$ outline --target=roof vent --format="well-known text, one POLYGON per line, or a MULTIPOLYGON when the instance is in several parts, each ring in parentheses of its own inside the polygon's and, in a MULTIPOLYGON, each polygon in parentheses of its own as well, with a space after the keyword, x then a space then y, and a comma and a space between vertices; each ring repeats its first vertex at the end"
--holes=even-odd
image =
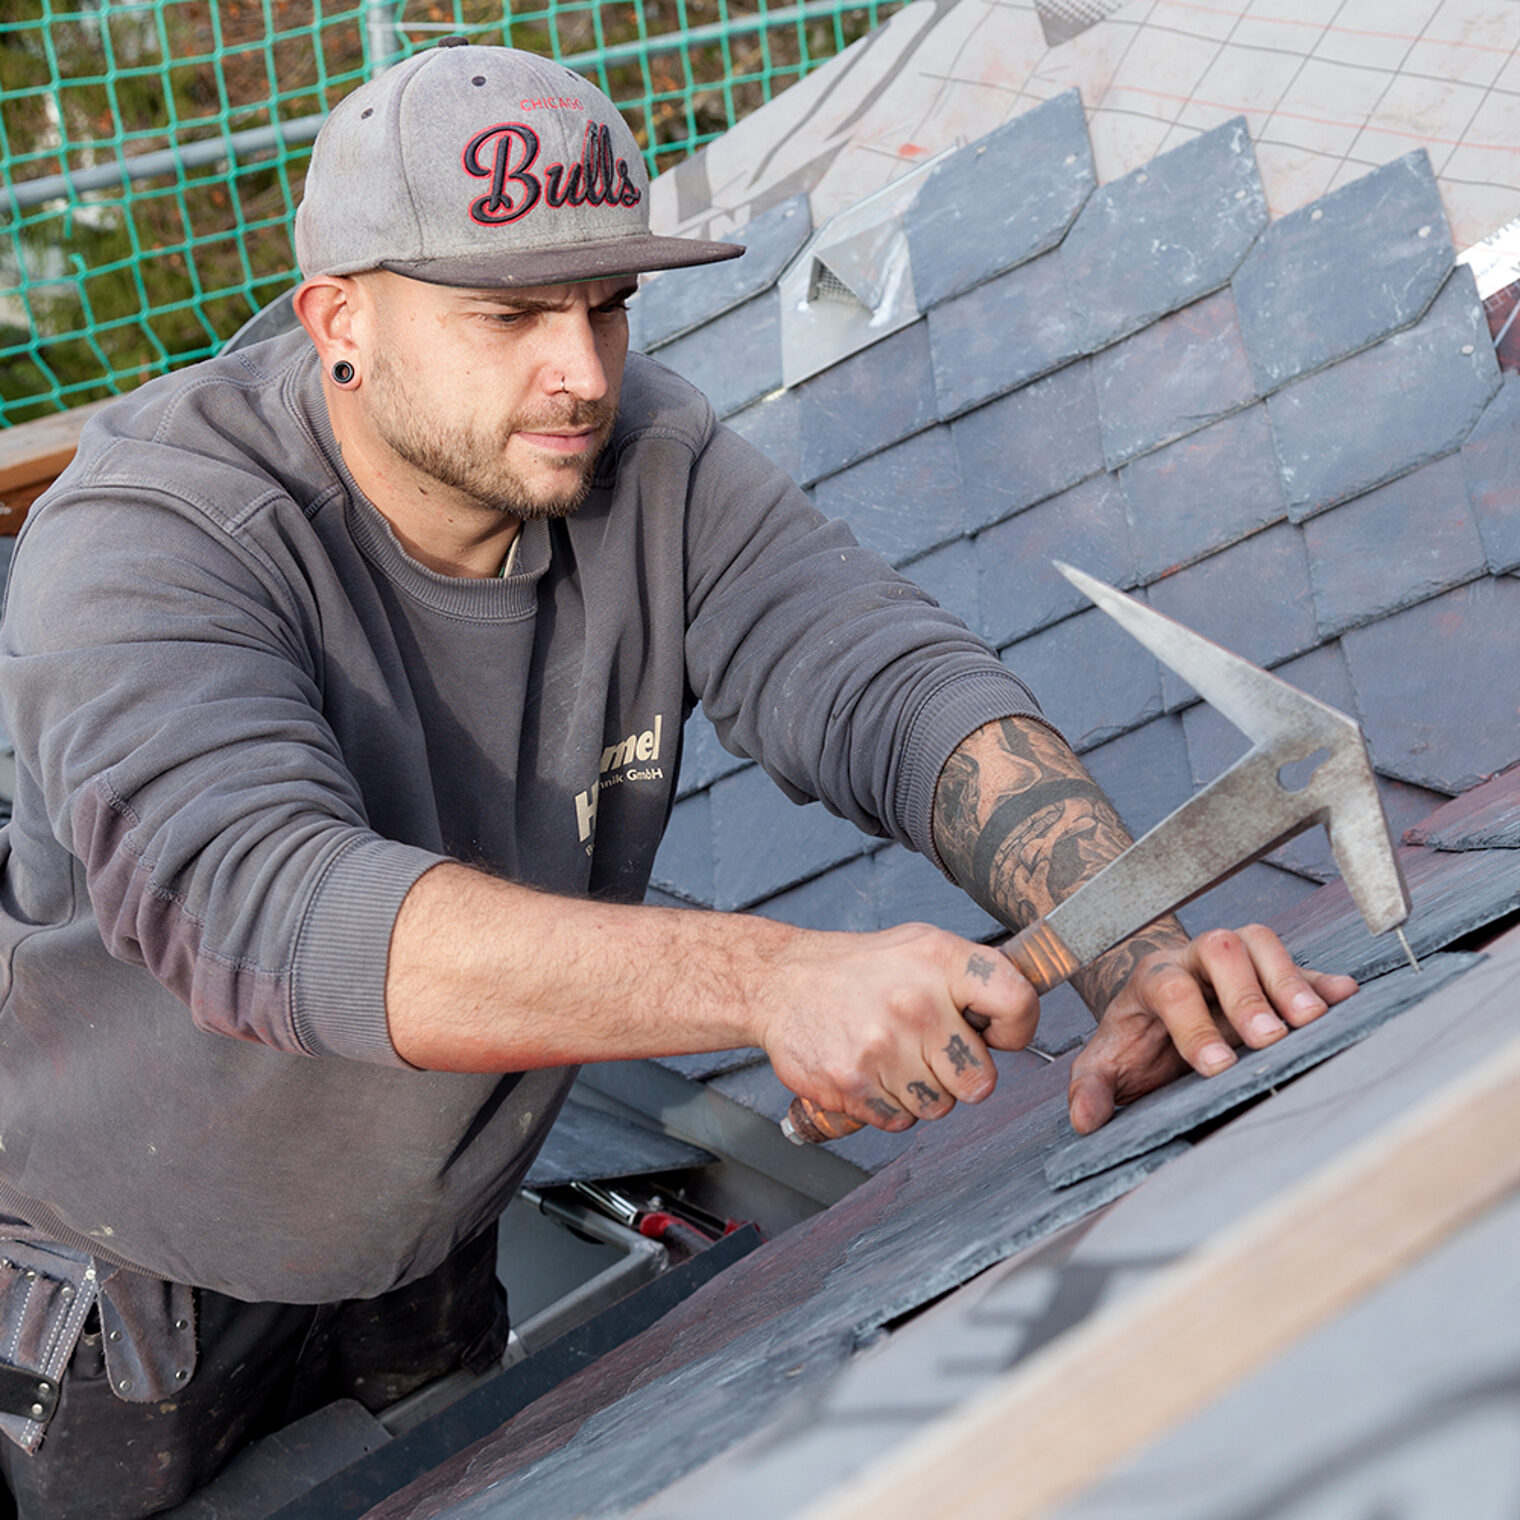
POLYGON ((950 148, 832 218, 804 247, 780 277, 783 382, 788 388, 915 321, 920 314, 913 293, 910 254, 901 219, 936 163, 954 148, 950 148))

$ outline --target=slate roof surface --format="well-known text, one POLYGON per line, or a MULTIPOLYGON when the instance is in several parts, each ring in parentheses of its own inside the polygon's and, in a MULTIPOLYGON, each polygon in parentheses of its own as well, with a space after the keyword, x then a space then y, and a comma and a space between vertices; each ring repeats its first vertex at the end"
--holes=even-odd
MULTIPOLYGON (((1520 662, 1510 657, 1519 623, 1520 479, 1520 378, 1502 379, 1470 271, 1457 263, 1427 153, 1412 151, 1273 223, 1243 120, 1228 121, 1109 185, 1096 186, 1081 107, 1069 91, 939 161, 902 219, 920 319, 796 386, 725 407, 721 397, 754 387, 725 381, 716 409, 869 543, 995 644, 1141 832, 1244 751, 1245 741, 1051 569, 1057 554, 1122 587, 1362 720, 1397 828, 1515 760, 1520 662)), ((996 927, 906 851, 859 835, 816 805, 793 809, 753 766, 724 752, 699 714, 688 725, 679 800, 653 879, 660 899, 750 910, 815 926, 886 927, 908 907, 977 938, 996 927)), ((779 372, 777 311, 751 283, 721 295, 708 270, 658 276, 634 302, 634 341, 695 380, 727 367, 774 379, 779 372), (666 341, 676 309, 687 312, 684 336, 666 341), (731 323, 749 317, 749 337, 736 343, 731 323)), ((1183 913, 1191 927, 1285 911, 1335 872, 1321 832, 1291 843, 1183 913)), ((760 246, 802 248, 808 203, 796 196, 749 226, 760 246)), ((1053 1049, 1080 1035, 1082 1015, 1070 1005, 1043 1035, 1053 1049)), ((759 1108, 763 1082, 754 1078, 735 1089, 759 1108)))
MULTIPOLYGON (((1520 758, 1516 584, 1495 544, 1520 545, 1520 507, 1511 472, 1517 379, 1501 380, 1470 274, 1454 262, 1424 153, 1409 154, 1276 235, 1259 211, 1249 139, 1231 122, 1120 185, 1093 191, 1070 100, 1056 100, 1043 121, 999 139, 1004 181, 1032 186, 1026 226, 1008 195, 985 198, 996 227, 979 245, 974 215, 963 215, 954 266, 917 291, 924 316, 811 379, 738 408, 728 420, 797 474, 816 499, 983 632, 1030 682, 1137 830, 1149 826, 1242 752, 1247 742, 1045 567, 1057 549, 1362 720, 1397 832, 1520 758), (952 305, 963 334, 1034 333, 1032 359, 960 364, 955 346, 935 348, 936 315, 952 305), (1283 341, 1281 282, 1332 316, 1283 341), (1019 291, 1083 291, 1044 325, 1018 309, 1019 291), (1380 254, 1377 282, 1335 256, 1334 228, 1380 254), (1058 171, 1074 175, 1081 207, 1068 216, 1058 171)), ((1018 1309, 1002 1318, 1008 1351, 923 1379, 922 1356, 890 1385, 878 1379, 911 1330, 886 1342, 872 1401, 871 1362, 854 1357, 884 1329, 992 1263, 1061 1230, 1160 1170, 1074 1249, 1044 1336, 1192 1244, 1327 1148, 1479 1049, 1517 972, 1517 958, 1441 957, 1416 976, 1392 935, 1372 942, 1356 918, 1321 839, 1302 837, 1230 880, 1184 915, 1192 922, 1272 920, 1302 959, 1374 980, 1340 1019, 1292 1036, 1229 1084, 1183 1082, 1079 1142, 1063 1113, 1069 1057, 1006 1056, 993 1100, 889 1143, 868 1132, 856 1159, 878 1174, 829 1210, 763 1247, 659 1324, 373 1515, 373 1520, 576 1514, 789 1515, 829 1477, 855 1469, 1036 1343, 1018 1309), (1251 1155, 1243 1187, 1200 1160, 1208 1206, 1159 1229, 1142 1200, 1179 1196, 1170 1181, 1184 1136, 1377 1029, 1181 1158, 1251 1155), (1101 1168, 1068 1188, 1052 1185, 1045 1158, 1089 1151, 1101 1168), (1292 1125, 1291 1115, 1327 1102, 1335 1124, 1292 1125), (1109 1221, 1134 1218, 1135 1234, 1107 1252, 1109 1221), (1284 1113, 1289 1145, 1263 1145, 1260 1131, 1284 1113)), ((857 835, 816 806, 792 807, 747 760, 726 754, 698 714, 690 721, 672 832, 656 866, 656 896, 858 929, 924 916, 984 938, 994 926, 917 856, 857 835)), ((1520 909, 1519 771, 1445 805, 1405 849, 1415 949, 1425 957, 1520 909)), ((774 1118, 787 1097, 756 1051, 668 1063, 774 1118)), ((1069 1051, 1086 1019, 1069 992, 1048 998, 1040 1043, 1069 1051)), ((695 366, 711 326, 648 348, 695 366)), ((974 144, 940 165, 921 196, 986 159, 974 144)), ((1028 1297, 1027 1266, 998 1278, 1028 1297)))

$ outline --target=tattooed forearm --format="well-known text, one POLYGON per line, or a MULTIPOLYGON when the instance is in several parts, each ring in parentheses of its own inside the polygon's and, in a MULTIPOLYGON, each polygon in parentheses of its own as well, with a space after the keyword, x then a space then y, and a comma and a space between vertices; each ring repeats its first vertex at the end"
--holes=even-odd
MULTIPOLYGON (((1012 718, 985 726, 960 746, 945 766, 935 795, 934 838, 947 869, 978 903, 1010 927, 1019 928, 1048 913, 1129 846, 1131 838, 1115 810, 1065 743, 1036 719, 1012 718)), ((1127 940, 1071 980, 1090 1007, 1100 1012, 1145 954, 1187 938, 1174 920, 1164 920, 1140 938, 1127 940)))

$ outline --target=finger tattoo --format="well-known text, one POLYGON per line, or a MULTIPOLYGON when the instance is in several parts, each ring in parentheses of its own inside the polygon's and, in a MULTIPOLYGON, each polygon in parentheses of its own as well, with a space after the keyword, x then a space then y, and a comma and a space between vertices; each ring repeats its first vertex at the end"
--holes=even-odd
POLYGON ((907 1090, 918 1102, 920 1107, 927 1110, 940 1100, 940 1094, 929 1084, 921 1080, 916 1080, 907 1084, 907 1090))
POLYGON ((991 960, 979 954, 973 954, 968 961, 966 970, 968 974, 975 977, 984 984, 989 984, 996 964, 991 960))
POLYGON ((886 1120, 892 1120, 899 1116, 901 1111, 897 1106, 881 1098, 872 1097, 866 1100, 866 1106, 879 1118, 886 1120))
POLYGON ((962 1074, 969 1069, 981 1067, 983 1063, 973 1052, 962 1036, 955 1034, 945 1048, 945 1053, 950 1060, 957 1074, 962 1074))

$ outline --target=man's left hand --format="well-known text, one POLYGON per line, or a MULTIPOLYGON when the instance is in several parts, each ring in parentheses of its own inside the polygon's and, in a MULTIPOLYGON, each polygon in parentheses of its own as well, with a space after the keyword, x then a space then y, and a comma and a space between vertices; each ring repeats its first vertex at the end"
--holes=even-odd
POLYGON ((1087 1134, 1107 1123, 1118 1104, 1128 1103, 1190 1069, 1211 1077, 1235 1063, 1234 1044, 1260 1049, 1283 1037, 1290 1028, 1307 1024, 1358 989, 1352 977, 1299 969, 1276 934, 1258 924, 1235 931, 1213 930, 1191 941, 1147 954, 1104 1011, 1096 1029, 1072 1066, 1068 1105, 1074 1129, 1087 1134))

